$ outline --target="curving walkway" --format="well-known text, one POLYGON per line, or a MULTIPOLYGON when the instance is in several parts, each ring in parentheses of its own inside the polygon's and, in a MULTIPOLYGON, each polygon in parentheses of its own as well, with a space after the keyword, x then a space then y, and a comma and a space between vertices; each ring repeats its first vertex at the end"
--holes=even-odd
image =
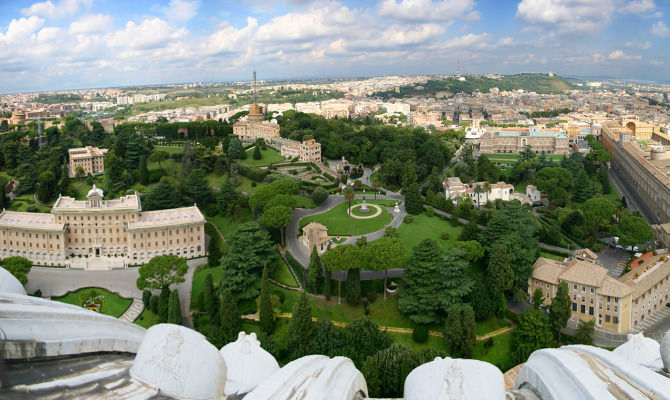
POLYGON ((141 299, 133 299, 132 303, 129 307, 124 313, 124 314, 119 317, 119 319, 131 323, 135 321, 144 310, 144 304, 141 299))
POLYGON ((353 211, 354 209, 363 207, 362 206, 362 204, 356 204, 351 206, 349 212, 349 216, 356 219, 371 219, 376 217, 382 213, 382 211, 381 207, 375 204, 368 204, 369 207, 375 208, 375 213, 370 215, 356 215, 353 211))

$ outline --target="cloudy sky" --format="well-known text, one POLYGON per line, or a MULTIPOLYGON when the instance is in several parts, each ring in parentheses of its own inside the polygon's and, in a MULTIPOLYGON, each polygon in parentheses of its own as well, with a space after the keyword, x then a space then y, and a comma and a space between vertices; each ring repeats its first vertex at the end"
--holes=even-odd
POLYGON ((670 80, 670 0, 379 0, 375 1, 245 0, 49 0, 42 2, 19 0, 0 0, 0 92, 46 90, 160 83, 249 79, 254 68, 262 79, 288 78, 453 73, 459 59, 464 73, 554 72, 559 74, 659 80, 670 80))

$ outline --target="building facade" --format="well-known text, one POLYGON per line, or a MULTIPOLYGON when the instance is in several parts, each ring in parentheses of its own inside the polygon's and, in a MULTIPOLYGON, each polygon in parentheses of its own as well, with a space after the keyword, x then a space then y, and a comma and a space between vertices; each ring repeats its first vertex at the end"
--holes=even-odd
POLYGON ((323 225, 315 222, 311 222, 302 228, 303 234, 301 237, 301 242, 310 254, 315 247, 318 254, 321 255, 328 249, 329 239, 327 228, 323 225))
POLYGON ((125 265, 144 264, 157 255, 177 255, 189 258, 206 256, 204 227, 205 219, 196 206, 156 211, 142 212, 139 195, 135 194, 104 201, 102 190, 94 186, 89 192, 86 201, 60 196, 49 214, 5 211, 0 214, 0 236, 2 240, 1 257, 20 256, 27 258, 37 265, 68 265, 68 261, 75 257, 92 259, 98 257, 109 257, 122 258, 125 265))
POLYGON ((611 163, 623 176, 646 204, 654 213, 657 219, 656 223, 665 223, 670 222, 670 157, 663 146, 651 146, 644 143, 638 143, 625 129, 615 122, 603 123, 601 138, 603 143, 611 155, 612 159, 611 163))
POLYGON ((504 130, 488 131, 482 134, 479 140, 479 151, 484 154, 507 153, 519 153, 529 146, 534 152, 539 153, 543 152, 549 154, 569 154, 569 140, 567 135, 559 130, 541 130, 531 128, 528 130, 504 130))
POLYGON ((572 304, 572 316, 586 321, 595 320, 597 326, 618 333, 623 333, 632 329, 668 302, 670 285, 669 279, 670 271, 670 263, 667 256, 655 256, 617 280, 607 275, 607 269, 596 264, 592 259, 584 256, 582 260, 573 259, 562 262, 546 259, 541 257, 535 262, 532 275, 528 282, 529 294, 540 288, 545 296, 545 304, 550 304, 557 291, 558 284, 563 280, 567 283, 572 304))
POLYGON ((301 142, 290 140, 283 140, 280 149, 280 154, 285 157, 290 158, 297 158, 302 162, 312 162, 319 163, 322 161, 321 154, 321 144, 312 139, 301 142))
POLYGON ((490 201, 502 200, 503 201, 510 201, 514 192, 514 186, 501 181, 494 184, 488 184, 485 182, 476 182, 471 185, 462 183, 458 177, 450 177, 444 182, 445 194, 447 198, 452 200, 465 197, 471 197, 473 205, 478 206, 483 205, 490 201), (481 192, 474 188, 481 187, 481 192))
POLYGON ((107 149, 100 149, 96 147, 88 146, 81 148, 73 148, 68 150, 69 158, 69 174, 71 178, 77 176, 77 170, 80 166, 83 170, 83 176, 104 174, 104 159, 108 151, 107 149))
POLYGON ((242 141, 250 141, 252 142, 259 138, 261 138, 268 142, 275 138, 279 138, 280 134, 280 128, 278 124, 267 121, 245 121, 241 122, 236 122, 233 126, 233 133, 242 141))

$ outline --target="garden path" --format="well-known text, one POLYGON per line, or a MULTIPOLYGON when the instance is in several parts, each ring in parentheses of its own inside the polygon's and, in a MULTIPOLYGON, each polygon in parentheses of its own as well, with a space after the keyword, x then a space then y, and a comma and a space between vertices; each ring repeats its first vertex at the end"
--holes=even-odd
POLYGON ((144 305, 141 299, 133 299, 132 303, 129 307, 124 313, 124 314, 119 317, 119 319, 132 323, 137 319, 144 309, 144 305))

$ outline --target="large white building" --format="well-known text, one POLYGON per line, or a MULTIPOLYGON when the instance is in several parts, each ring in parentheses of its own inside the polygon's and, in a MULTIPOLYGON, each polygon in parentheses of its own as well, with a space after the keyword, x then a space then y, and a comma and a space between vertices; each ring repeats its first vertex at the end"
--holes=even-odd
POLYGON ((462 183, 458 177, 449 177, 444 183, 445 195, 448 199, 457 200, 466 197, 472 198, 473 205, 478 206, 483 205, 490 201, 502 200, 507 201, 513 200, 514 186, 501 181, 493 184, 489 184, 485 182, 476 182, 471 185, 462 183), (475 189, 476 187, 481 187, 481 192, 475 189))

